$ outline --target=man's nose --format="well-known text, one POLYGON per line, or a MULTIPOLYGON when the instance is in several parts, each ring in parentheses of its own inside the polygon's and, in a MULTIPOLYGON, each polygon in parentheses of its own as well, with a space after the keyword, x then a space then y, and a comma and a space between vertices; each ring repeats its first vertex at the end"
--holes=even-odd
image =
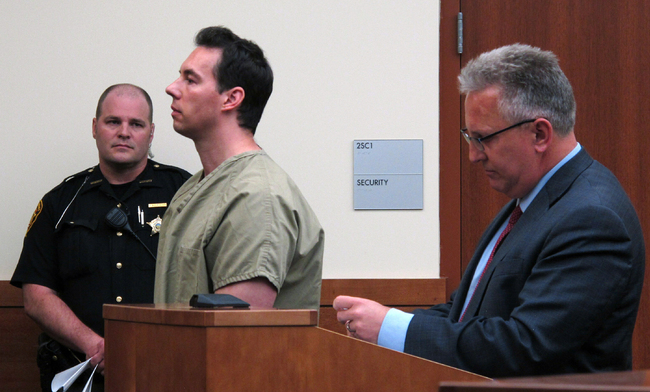
POLYGON ((130 137, 129 124, 127 123, 122 123, 118 129, 118 136, 122 138, 128 138, 130 137))
POLYGON ((166 93, 174 98, 176 98, 178 97, 176 85, 178 81, 178 79, 177 79, 168 86, 166 87, 165 91, 166 93))
POLYGON ((475 146, 471 143, 469 145, 469 158, 472 163, 477 163, 485 159, 486 157, 485 151, 480 150, 475 146))

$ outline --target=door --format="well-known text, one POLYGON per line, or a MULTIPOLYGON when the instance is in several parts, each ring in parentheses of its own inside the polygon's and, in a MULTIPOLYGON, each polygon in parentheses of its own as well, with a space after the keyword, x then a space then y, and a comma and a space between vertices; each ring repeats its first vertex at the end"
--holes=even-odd
MULTIPOLYGON (((646 237, 650 230, 650 208, 646 194, 650 177, 650 157, 645 142, 650 119, 650 52, 646 49, 650 43, 650 2, 643 0, 611 1, 607 0, 442 0, 441 45, 441 157, 443 148, 453 150, 459 157, 458 172, 444 175, 443 165, 449 165, 449 160, 441 162, 441 188, 455 192, 461 204, 440 218, 443 231, 447 220, 452 228, 454 219, 460 221, 460 241, 451 239, 453 232, 441 237, 441 274, 447 274, 452 285, 466 267, 482 232, 501 207, 507 202, 507 198, 491 189, 483 172, 469 162, 467 144, 462 142, 458 130, 463 124, 462 102, 455 87, 450 89, 448 80, 443 84, 442 78, 449 78, 470 60, 483 52, 511 43, 524 43, 553 51, 559 58, 561 67, 572 84, 577 103, 577 117, 575 131, 578 140, 591 156, 609 168, 620 180, 638 212, 646 237), (463 54, 452 53, 449 46, 456 47, 455 21, 458 11, 462 11, 463 29, 463 54), (447 105, 458 104, 458 110, 443 110, 443 102, 447 105)), ((650 339, 644 337, 650 330, 650 294, 644 290, 634 341, 635 369, 650 368, 650 339)), ((455 197, 447 193, 441 200, 441 211, 445 209, 445 202, 455 197)), ((647 269, 646 280, 650 274, 647 269)))

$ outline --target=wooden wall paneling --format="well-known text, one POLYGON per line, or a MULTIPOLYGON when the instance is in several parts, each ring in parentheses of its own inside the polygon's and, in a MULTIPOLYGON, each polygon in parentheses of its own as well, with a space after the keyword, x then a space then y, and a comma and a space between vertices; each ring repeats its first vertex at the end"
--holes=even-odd
POLYGON ((322 279, 321 306, 331 306, 335 296, 344 295, 367 298, 388 306, 405 305, 412 305, 425 306, 445 301, 445 279, 322 279))
POLYGON ((22 307, 23 303, 22 290, 11 285, 9 281, 0 281, 0 307, 22 307))
POLYGON ((37 338, 41 331, 39 327, 24 313, 21 290, 10 285, 8 281, 0 281, 0 349, 2 353, 0 357, 0 391, 41 392, 38 368, 36 362, 37 338))
POLYGON ((22 308, 0 308, 0 345, 3 354, 0 358, 0 390, 9 391, 36 392, 40 391, 39 371, 36 365, 37 338, 41 331, 39 327, 30 319, 25 314, 22 308))

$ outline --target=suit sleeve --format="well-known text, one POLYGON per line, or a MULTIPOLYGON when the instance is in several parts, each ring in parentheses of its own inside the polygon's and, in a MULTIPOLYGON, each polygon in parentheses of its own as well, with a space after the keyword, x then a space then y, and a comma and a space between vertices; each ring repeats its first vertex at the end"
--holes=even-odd
POLYGON ((449 315, 455 296, 456 298, 457 291, 455 291, 450 295, 450 300, 446 303, 438 304, 431 307, 427 309, 417 309, 412 312, 417 315, 421 315, 433 317, 441 317, 445 318, 449 317, 449 315))

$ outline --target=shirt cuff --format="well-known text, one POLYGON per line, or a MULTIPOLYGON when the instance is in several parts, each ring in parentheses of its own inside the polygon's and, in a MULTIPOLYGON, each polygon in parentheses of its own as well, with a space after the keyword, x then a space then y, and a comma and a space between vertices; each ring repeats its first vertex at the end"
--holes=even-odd
POLYGON ((409 313, 404 312, 397 309, 391 308, 386 315, 381 326, 378 337, 378 345, 401 352, 404 351, 405 340, 408 327, 414 315, 409 313))

